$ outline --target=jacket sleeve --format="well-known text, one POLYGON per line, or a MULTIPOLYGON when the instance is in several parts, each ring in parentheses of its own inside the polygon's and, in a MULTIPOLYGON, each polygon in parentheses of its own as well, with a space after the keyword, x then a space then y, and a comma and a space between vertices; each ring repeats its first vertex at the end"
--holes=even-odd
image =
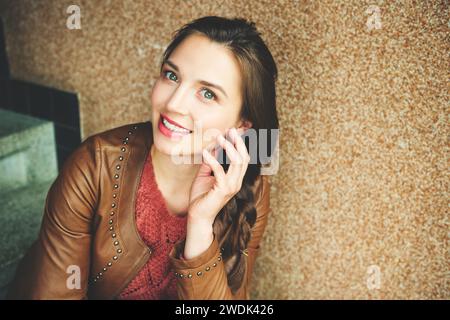
POLYGON ((81 144, 68 158, 58 176, 51 186, 47 195, 44 210, 44 214, 38 238, 32 245, 19 265, 14 279, 9 288, 7 299, 87 299, 87 292, 90 260, 91 222, 97 204, 99 176, 99 158, 100 154, 94 137, 90 137, 81 144))
POLYGON ((268 215, 270 211, 270 186, 268 180, 268 176, 261 176, 261 181, 255 193, 255 206, 257 214, 257 218, 255 224, 252 229, 251 237, 247 249, 249 255, 245 257, 247 260, 247 267, 243 282, 241 286, 234 295, 228 285, 226 271, 221 256, 221 251, 218 245, 218 241, 215 237, 212 243, 208 249, 200 255, 192 259, 187 260, 179 258, 184 250, 185 239, 177 243, 170 253, 170 260, 177 279, 177 289, 179 300, 189 300, 193 299, 198 300, 206 299, 213 300, 240 300, 249 299, 250 285, 254 265, 259 249, 261 240, 268 221, 268 215))

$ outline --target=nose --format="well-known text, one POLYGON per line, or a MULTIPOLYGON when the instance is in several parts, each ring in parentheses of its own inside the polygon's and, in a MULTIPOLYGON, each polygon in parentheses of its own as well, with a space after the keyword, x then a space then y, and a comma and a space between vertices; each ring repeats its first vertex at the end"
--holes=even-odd
POLYGON ((188 114, 188 109, 187 105, 188 97, 188 88, 183 88, 182 86, 178 86, 174 91, 167 102, 166 107, 168 111, 185 115, 188 114))

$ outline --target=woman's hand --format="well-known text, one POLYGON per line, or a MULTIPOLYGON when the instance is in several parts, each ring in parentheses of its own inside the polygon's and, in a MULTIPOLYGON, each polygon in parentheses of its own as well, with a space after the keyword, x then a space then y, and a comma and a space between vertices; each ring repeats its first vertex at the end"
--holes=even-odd
POLYGON ((226 174, 222 166, 216 159, 217 149, 214 149, 212 154, 206 150, 203 150, 203 162, 195 179, 191 188, 188 212, 188 216, 191 221, 201 221, 212 225, 216 216, 225 205, 241 188, 244 176, 247 169, 250 158, 244 142, 234 127, 227 132, 232 142, 225 139, 221 134, 217 136, 218 143, 225 151, 231 162, 226 174), (214 177, 210 174, 214 171, 214 177))

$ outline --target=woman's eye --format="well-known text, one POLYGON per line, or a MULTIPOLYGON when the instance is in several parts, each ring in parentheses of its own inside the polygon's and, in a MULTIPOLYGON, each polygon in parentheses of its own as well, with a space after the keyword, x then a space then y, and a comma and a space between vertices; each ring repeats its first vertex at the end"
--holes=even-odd
POLYGON ((200 91, 205 91, 205 95, 201 95, 204 97, 208 100, 212 100, 216 98, 216 95, 211 91, 205 88, 204 88, 200 91))
POLYGON ((164 76, 166 77, 169 72, 169 79, 173 81, 177 81, 177 77, 176 76, 172 71, 168 70, 167 71, 163 71, 164 76), (171 76, 172 74, 172 78, 171 76))

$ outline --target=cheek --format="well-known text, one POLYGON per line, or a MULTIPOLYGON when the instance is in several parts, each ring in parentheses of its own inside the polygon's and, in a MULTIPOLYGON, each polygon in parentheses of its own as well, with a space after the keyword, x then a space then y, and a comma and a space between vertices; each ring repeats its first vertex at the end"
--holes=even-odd
POLYGON ((151 100, 152 106, 154 111, 159 110, 163 104, 165 99, 165 97, 167 94, 164 89, 159 82, 160 81, 156 81, 153 87, 151 94, 151 100))
POLYGON ((212 143, 216 144, 216 136, 221 133, 225 133, 227 129, 233 125, 230 115, 228 115, 223 112, 203 112, 197 119, 201 121, 202 125, 201 132, 202 130, 203 146, 210 146, 212 143))
POLYGON ((223 107, 217 107, 217 105, 215 110, 212 106, 210 110, 206 109, 207 110, 203 109, 203 112, 195 117, 203 122, 203 130, 214 129, 221 131, 219 132, 224 132, 235 124, 235 118, 234 113, 223 107))

